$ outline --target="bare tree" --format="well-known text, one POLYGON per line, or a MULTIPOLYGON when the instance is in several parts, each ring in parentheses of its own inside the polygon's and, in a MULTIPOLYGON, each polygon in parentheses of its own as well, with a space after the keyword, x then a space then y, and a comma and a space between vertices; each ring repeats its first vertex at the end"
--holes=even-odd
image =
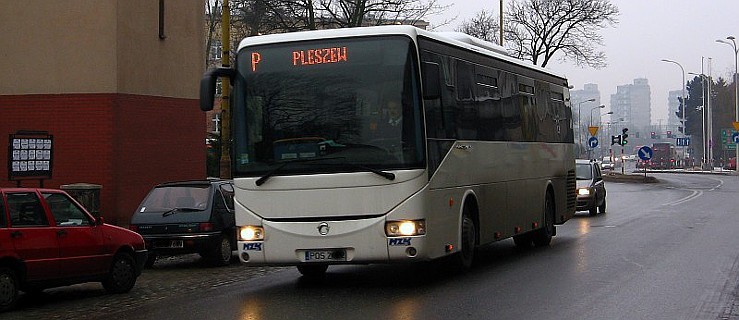
POLYGON ((340 27, 354 27, 370 25, 379 25, 395 23, 402 24, 413 24, 426 16, 442 12, 447 6, 439 4, 437 0, 320 0, 320 9, 326 26, 330 26, 334 25, 340 27))
POLYGON ((211 51, 213 44, 213 40, 216 35, 216 29, 220 26, 221 18, 221 6, 219 0, 210 0, 206 1, 206 5, 205 10, 207 22, 207 33, 205 51, 205 64, 207 67, 211 66, 213 58, 212 59, 211 51))
POLYGON ((498 16, 496 16, 491 12, 484 10, 478 12, 476 16, 469 21, 464 21, 456 30, 456 31, 465 33, 484 40, 495 43, 499 43, 499 38, 498 33, 499 27, 498 16))
MULTIPOLYGON (((450 6, 440 5, 437 0, 229 0, 231 27, 230 31, 232 48, 231 57, 235 57, 234 50, 240 40, 246 37, 263 34, 332 28, 339 28, 388 24, 413 24, 428 16, 441 13, 450 6)), ((220 35, 221 15, 223 0, 207 0, 205 9, 208 20, 208 33, 206 46, 209 50, 220 35)), ((206 51, 206 63, 214 64, 214 60, 210 59, 210 55, 206 51)))
POLYGON ((597 31, 616 24, 619 9, 608 0, 514 0, 508 5, 508 10, 504 15, 506 46, 513 55, 523 59, 531 60, 535 64, 545 67, 557 53, 562 54, 562 61, 571 60, 580 67, 585 65, 596 68, 605 67, 606 54, 596 48, 603 45, 603 38, 597 31))

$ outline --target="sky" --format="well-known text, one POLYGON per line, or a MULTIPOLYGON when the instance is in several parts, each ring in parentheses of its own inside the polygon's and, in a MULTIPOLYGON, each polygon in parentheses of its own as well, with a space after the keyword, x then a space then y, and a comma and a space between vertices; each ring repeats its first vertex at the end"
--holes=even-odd
MULTIPOLYGON (((708 73, 708 60, 710 56, 712 77, 722 77, 730 83, 734 67, 734 53, 731 46, 714 41, 732 35, 739 39, 739 0, 610 0, 619 10, 618 25, 601 30, 605 46, 598 47, 607 54, 606 68, 597 69, 576 67, 572 62, 550 62, 547 68, 567 77, 574 90, 581 90, 586 83, 597 83, 601 96, 601 103, 605 105, 604 113, 610 110, 610 96, 616 92, 616 86, 630 84, 637 78, 648 78, 651 90, 652 124, 666 123, 667 115, 668 91, 682 90, 683 76, 680 67, 673 63, 661 62, 662 59, 674 60, 684 67, 686 81, 694 78, 689 73, 708 73), (705 62, 702 70, 702 56, 705 62)), ((433 31, 452 31, 464 21, 469 20, 483 9, 494 12, 497 17, 500 4, 499 0, 438 0, 441 5, 452 5, 442 14, 428 18, 432 28, 446 19, 457 18, 451 24, 438 27, 433 31)))

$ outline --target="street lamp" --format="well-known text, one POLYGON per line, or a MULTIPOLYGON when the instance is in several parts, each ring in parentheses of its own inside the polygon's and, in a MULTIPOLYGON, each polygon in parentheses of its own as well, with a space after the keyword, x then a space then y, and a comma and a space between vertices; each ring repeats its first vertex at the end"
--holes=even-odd
POLYGON ((579 146, 581 147, 583 146, 582 135, 583 137, 583 132, 581 116, 581 104, 585 103, 586 102, 593 102, 597 99, 593 98, 590 98, 592 99, 585 100, 578 103, 578 126, 579 146))
MULTIPOLYGON (((601 137, 599 140, 603 142, 605 142, 608 138, 605 131, 600 128, 598 132, 601 137), (606 134, 605 138, 602 137, 606 134)), ((609 111, 609 112, 601 114, 600 117, 599 126, 601 126, 603 122, 602 121, 602 117, 606 115, 613 115, 613 111, 609 111)), ((603 157, 603 148, 601 148, 600 157, 603 157)))
MULTIPOLYGON (((716 42, 723 43, 731 46, 735 54, 735 71, 734 75, 735 97, 735 122, 739 122, 739 84, 738 86, 739 78, 739 73, 738 69, 739 59, 739 49, 737 46, 734 36, 729 36, 725 39, 732 41, 730 42, 722 39, 716 40, 716 42)), ((735 161, 739 160, 739 145, 737 145, 736 152, 736 160, 735 161)), ((739 173, 739 166, 736 167, 737 173, 739 173)))
MULTIPOLYGON (((666 59, 662 59, 661 61, 675 64, 679 66, 681 70, 682 74, 682 80, 681 84, 682 90, 681 98, 682 114, 682 119, 680 120, 683 130, 683 137, 687 136, 686 131, 687 133, 686 120, 686 111, 685 113, 686 101, 687 99, 685 93, 685 72, 683 66, 679 63, 675 61, 666 59)), ((688 147, 684 147, 683 157, 686 157, 687 154, 684 150, 688 147)))
POLYGON ((592 108, 590 114, 590 125, 588 126, 592 126, 593 124, 593 111, 597 109, 600 109, 605 108, 605 105, 601 105, 592 108))

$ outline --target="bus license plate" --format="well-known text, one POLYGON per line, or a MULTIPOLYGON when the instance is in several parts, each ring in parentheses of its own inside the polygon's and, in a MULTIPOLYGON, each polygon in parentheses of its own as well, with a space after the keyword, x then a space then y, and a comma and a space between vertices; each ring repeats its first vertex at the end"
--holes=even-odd
POLYGON ((346 249, 331 249, 329 250, 305 250, 303 253, 303 261, 308 262, 335 261, 346 261, 346 249))

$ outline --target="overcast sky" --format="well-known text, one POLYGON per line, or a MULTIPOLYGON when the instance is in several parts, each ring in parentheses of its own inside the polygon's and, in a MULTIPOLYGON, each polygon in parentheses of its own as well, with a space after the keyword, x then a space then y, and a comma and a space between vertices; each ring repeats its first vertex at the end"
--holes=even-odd
MULTIPOLYGON (((667 103, 668 91, 681 90, 682 74, 680 67, 672 63, 661 62, 661 58, 679 62, 685 70, 685 79, 693 79, 689 72, 701 73, 701 57, 712 58, 712 76, 725 78, 729 83, 734 69, 734 55, 731 46, 714 41, 732 35, 739 39, 739 0, 706 0, 702 1, 688 0, 610 0, 620 9, 619 22, 615 27, 603 30, 604 44, 603 49, 607 57, 607 67, 600 69, 580 68, 571 63, 556 63, 546 66, 567 77, 574 90, 582 89, 585 83, 597 83, 601 94, 601 102, 606 105, 606 112, 610 107, 610 96, 615 93, 618 85, 631 84, 635 78, 647 78, 651 87, 652 123, 658 123, 660 119, 667 119, 667 103)), ((452 31, 465 20, 469 20, 482 9, 491 10, 498 14, 500 2, 496 0, 438 0, 442 4, 453 4, 443 15, 429 18, 432 25, 438 24, 445 19, 457 16, 457 20, 446 26, 439 27, 436 31, 452 31)), ((707 61, 703 71, 708 74, 707 61)))

